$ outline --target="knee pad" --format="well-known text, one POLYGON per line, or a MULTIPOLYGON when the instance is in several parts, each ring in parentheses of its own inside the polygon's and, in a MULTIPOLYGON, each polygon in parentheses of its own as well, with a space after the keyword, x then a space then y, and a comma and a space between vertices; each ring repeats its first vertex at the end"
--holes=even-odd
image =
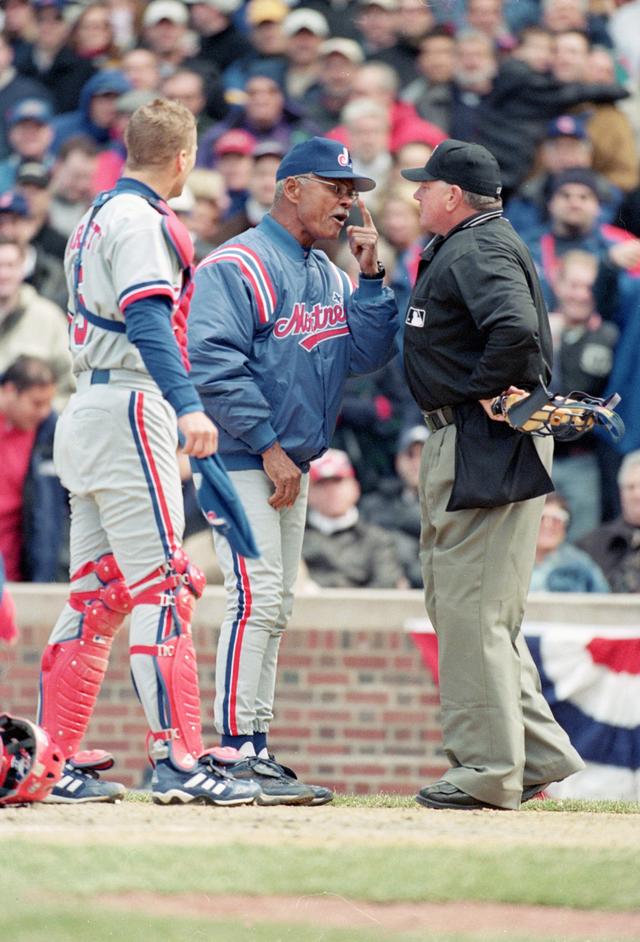
POLYGON ((206 577, 200 568, 191 563, 187 555, 182 548, 178 548, 166 562, 142 581, 149 583, 154 578, 155 582, 134 595, 133 605, 150 604, 165 606, 173 606, 176 620, 180 626, 189 627, 191 623, 196 600, 202 596, 206 583, 206 577))
POLYGON ((133 604, 128 588, 113 556, 109 554, 80 568, 72 577, 72 582, 91 573, 95 574, 101 585, 94 590, 70 592, 69 604, 79 615, 79 634, 69 640, 47 645, 42 658, 40 686, 39 722, 49 733, 67 757, 73 755, 78 749, 91 717, 107 667, 113 639, 133 604))

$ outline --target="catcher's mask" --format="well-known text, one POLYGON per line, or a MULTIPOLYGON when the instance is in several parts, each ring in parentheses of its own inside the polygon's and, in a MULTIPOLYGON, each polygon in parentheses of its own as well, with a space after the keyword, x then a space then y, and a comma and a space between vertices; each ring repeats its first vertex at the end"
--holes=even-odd
POLYGON ((62 752, 50 738, 44 729, 27 720, 3 714, 0 717, 0 806, 4 805, 28 803, 44 800, 60 779, 65 761, 62 752))

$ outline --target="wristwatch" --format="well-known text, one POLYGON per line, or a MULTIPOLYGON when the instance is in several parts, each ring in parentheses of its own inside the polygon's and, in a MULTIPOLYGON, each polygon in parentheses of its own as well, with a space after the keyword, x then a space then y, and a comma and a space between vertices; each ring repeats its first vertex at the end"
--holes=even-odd
POLYGON ((377 263, 377 272, 374 274, 366 274, 361 272, 360 277, 367 280, 371 280, 383 278, 386 274, 385 268, 379 260, 377 263))

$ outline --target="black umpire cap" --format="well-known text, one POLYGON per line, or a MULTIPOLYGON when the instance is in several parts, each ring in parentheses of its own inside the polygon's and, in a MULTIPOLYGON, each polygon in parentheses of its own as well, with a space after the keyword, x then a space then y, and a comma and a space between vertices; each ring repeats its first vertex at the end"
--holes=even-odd
POLYGON ((436 146, 424 167, 400 171, 403 177, 413 182, 419 182, 441 180, 460 187, 467 192, 499 198, 502 190, 500 170, 497 160, 488 150, 481 145, 451 139, 447 139, 436 146))

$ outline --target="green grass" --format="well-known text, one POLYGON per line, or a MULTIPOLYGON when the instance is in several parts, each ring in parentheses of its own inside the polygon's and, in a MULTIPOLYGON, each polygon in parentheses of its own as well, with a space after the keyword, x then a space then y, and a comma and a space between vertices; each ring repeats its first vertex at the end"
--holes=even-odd
POLYGON ((382 902, 445 901, 471 900, 625 911, 640 908, 640 871, 637 852, 630 848, 607 849, 559 847, 493 848, 479 850, 471 846, 440 848, 388 847, 320 847, 228 845, 200 847, 148 845, 144 846, 72 846, 11 840, 11 867, 3 870, 3 897, 19 901, 36 888, 44 898, 60 899, 72 892, 82 910, 83 899, 132 892, 155 892, 164 895, 186 892, 206 894, 295 895, 333 894, 351 899, 382 902))
MULTIPOLYGON (((560 800, 547 799, 531 801, 522 806, 522 811, 533 812, 545 811, 640 814, 640 802, 604 801, 570 799, 560 800)), ((377 808, 408 808, 415 809, 416 805, 413 796, 404 796, 381 793, 374 795, 366 796, 336 795, 333 804, 337 806, 360 808, 370 807, 377 808)))
MULTIPOLYGON (((547 811, 564 812, 631 814, 640 814, 640 802, 571 799, 559 800, 548 799, 532 801, 522 807, 522 811, 533 812, 547 811)), ((396 795, 385 793, 380 793, 373 795, 361 796, 336 794, 331 806, 353 808, 388 808, 413 809, 417 807, 413 796, 396 795)), ((125 801, 151 803, 150 793, 142 791, 129 791, 125 797, 125 801)))
MULTIPOLYGON (((0 917, 0 930, 10 942, 131 942, 390 942, 391 938, 396 942, 505 942, 504 932, 498 935, 479 932, 470 935, 431 933, 426 929, 410 933, 385 931, 378 929, 331 929, 291 922, 284 924, 259 922, 247 925, 244 921, 177 917, 157 917, 135 913, 107 912, 98 908, 85 915, 71 914, 46 906, 27 911, 15 911, 0 917)), ((540 942, 540 935, 534 939, 510 932, 508 942, 540 942)), ((566 942, 556 937, 545 936, 544 942, 566 942)), ((259 919, 259 906, 251 917, 259 919)), ((599 942, 608 942, 598 935, 599 942)))

